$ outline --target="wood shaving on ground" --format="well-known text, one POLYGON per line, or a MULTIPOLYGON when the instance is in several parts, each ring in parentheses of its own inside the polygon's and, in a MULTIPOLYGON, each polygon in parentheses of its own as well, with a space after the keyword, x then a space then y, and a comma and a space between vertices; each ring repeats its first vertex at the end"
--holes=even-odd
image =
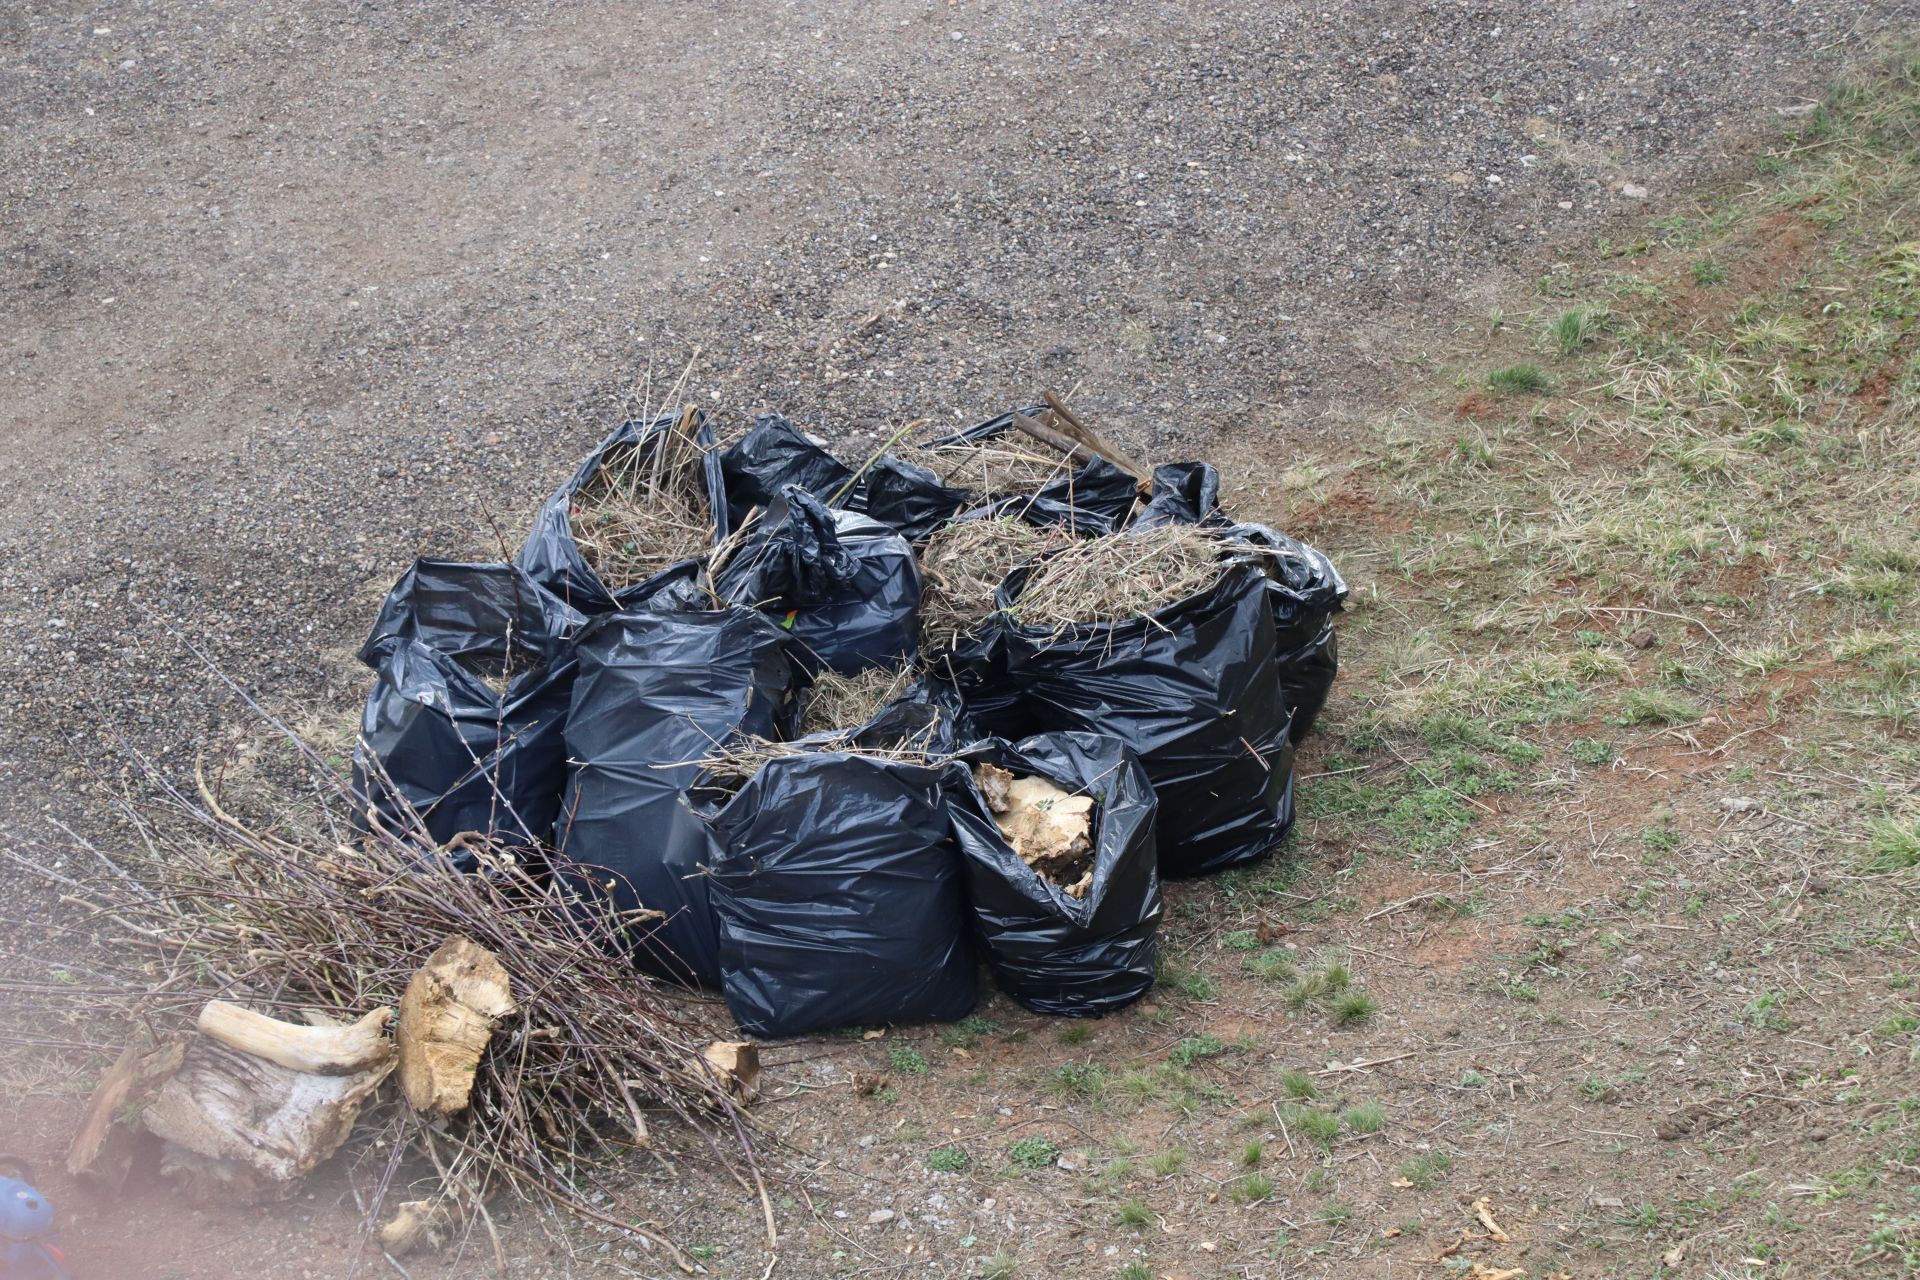
POLYGON ((1066 895, 1083 900, 1090 889, 1093 877, 1092 814, 1095 800, 1089 795, 1068 793, 1043 777, 1018 777, 1010 771, 985 761, 975 766, 975 781, 1006 842, 1034 872, 1061 886, 1066 895))
POLYGON ((1222 554, 1228 545, 1212 534, 1192 526, 1172 525, 1137 533, 1121 533, 1077 541, 1042 559, 1028 576, 1012 611, 1021 623, 1058 632, 1075 626, 1117 623, 1157 611, 1203 591, 1219 580, 1223 571, 1222 554))
POLYGON ((1471 1204, 1472 1212, 1481 1225, 1487 1230, 1489 1238, 1498 1243, 1508 1243, 1512 1239, 1500 1226, 1492 1215, 1490 1197, 1480 1197, 1471 1204))

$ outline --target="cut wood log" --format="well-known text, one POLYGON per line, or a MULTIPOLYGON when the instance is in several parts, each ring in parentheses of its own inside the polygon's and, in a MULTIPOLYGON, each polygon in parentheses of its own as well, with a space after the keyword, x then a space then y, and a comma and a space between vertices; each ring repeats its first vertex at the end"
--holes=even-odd
POLYGON ((179 1069, 160 1089, 142 1116, 147 1130, 196 1155, 237 1165, 271 1183, 286 1184, 310 1171, 334 1153, 346 1139, 363 1104, 393 1069, 393 1059, 353 1075, 323 1075, 293 1070, 203 1036, 188 1046, 179 1069))
POLYGON ((392 1014, 391 1008, 380 1008, 345 1026, 306 1025, 284 1022, 225 1001, 209 1001, 197 1018, 200 1032, 238 1051, 267 1060, 295 1072, 329 1075, 351 1075, 370 1070, 390 1061, 396 1048, 383 1031, 392 1014))
POLYGON ((411 979, 402 997, 396 1033, 402 1089, 410 1105, 419 1112, 442 1117, 454 1115, 468 1107, 476 1069, 497 1021, 515 1010, 508 974, 494 954, 465 936, 454 936, 441 945, 411 979))
POLYGON ((737 1041, 717 1041, 708 1045, 702 1052, 702 1058, 735 1100, 743 1104, 750 1103, 757 1094, 757 1084, 760 1068, 757 1046, 753 1042, 737 1041))
POLYGON ((144 1132, 138 1123, 141 1114, 163 1085, 179 1069, 186 1047, 185 1036, 172 1036, 156 1045, 130 1044, 96 1085, 69 1148, 66 1164, 69 1174, 93 1190, 116 1194, 124 1184, 144 1132))

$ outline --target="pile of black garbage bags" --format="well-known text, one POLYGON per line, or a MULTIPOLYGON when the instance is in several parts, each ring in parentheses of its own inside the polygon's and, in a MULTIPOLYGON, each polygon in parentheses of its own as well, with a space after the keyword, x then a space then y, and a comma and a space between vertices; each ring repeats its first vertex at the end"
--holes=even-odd
MULTIPOLYGON (((1334 621, 1348 589, 1326 556, 1267 527, 1234 523, 1220 511, 1218 474, 1204 462, 1157 467, 1148 493, 1128 471, 1097 457, 1033 493, 970 493, 889 454, 857 473, 783 418, 769 415, 725 449, 703 423, 704 485, 716 540, 746 526, 722 567, 686 560, 619 591, 602 582, 573 540, 568 513, 609 449, 647 450, 681 419, 623 423, 546 502, 514 564, 419 561, 393 586, 360 657, 378 674, 363 715, 357 781, 373 820, 441 846, 477 831, 552 875, 655 913, 629 940, 636 967, 723 994, 743 1029, 759 1036, 964 1017, 974 1006, 981 962, 1007 994, 1035 1012, 1098 1016, 1140 998, 1154 982, 1161 879, 1217 872, 1270 855, 1293 823, 1293 752, 1321 709, 1337 669, 1334 621), (1180 522, 1221 528, 1238 549, 1213 587, 1147 617, 1056 632, 1024 626, 1003 609, 945 654, 920 654, 918 545, 948 522, 1003 515, 1089 537, 1180 522), (1078 897, 1029 867, 1003 837, 974 778, 983 761, 1093 799, 1091 882, 1078 897), (868 724, 797 738, 810 684, 821 673, 912 666, 917 680, 868 724), (702 762, 747 736, 798 743, 743 781, 717 779, 702 762)), ((1010 413, 946 439, 956 445, 1009 431, 1010 413)), ((1001 606, 1018 598, 1024 567, 1001 587, 1001 606)))

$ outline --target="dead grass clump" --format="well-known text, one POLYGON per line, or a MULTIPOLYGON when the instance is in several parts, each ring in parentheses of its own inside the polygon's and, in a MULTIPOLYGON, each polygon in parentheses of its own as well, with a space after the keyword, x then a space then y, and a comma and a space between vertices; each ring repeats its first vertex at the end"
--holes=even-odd
POLYGON ((755 737, 725 744, 699 761, 703 775, 698 786, 700 790, 731 794, 752 778, 768 763, 776 760, 798 758, 830 751, 842 751, 872 760, 920 765, 934 763, 935 757, 929 748, 934 726, 929 726, 924 736, 902 741, 891 746, 855 746, 851 730, 835 742, 806 744, 781 742, 755 737))
POLYGON ((964 521, 946 526, 929 537, 921 557, 924 584, 921 605, 921 650, 930 655, 943 652, 986 620, 994 612, 996 592, 1007 575, 1017 566, 1062 543, 1066 535, 1055 529, 1040 529, 1013 518, 999 517, 964 521))
POLYGON ((584 559, 609 589, 616 591, 643 581, 671 564, 703 554, 712 538, 714 520, 708 510, 704 477, 704 451, 695 437, 695 415, 689 409, 672 425, 648 433, 639 441, 614 447, 575 496, 569 512, 570 529, 584 559))
POLYGON ((1007 436, 980 442, 937 446, 909 445, 896 450, 896 457, 934 472, 943 484, 987 496, 1026 495, 1072 472, 1074 465, 1066 456, 1010 432, 1007 436))
POLYGON ((1078 541, 1041 560, 1027 578, 1014 610, 1022 624, 1059 631, 1078 625, 1116 623, 1154 612, 1211 587, 1222 575, 1224 544, 1214 535, 1188 525, 1170 525, 1139 533, 1122 533, 1078 541))
POLYGON ((800 728, 808 734, 844 729, 856 729, 866 724, 880 709, 900 696, 911 686, 915 676, 911 669, 872 668, 855 675, 844 675, 826 670, 814 681, 800 728))

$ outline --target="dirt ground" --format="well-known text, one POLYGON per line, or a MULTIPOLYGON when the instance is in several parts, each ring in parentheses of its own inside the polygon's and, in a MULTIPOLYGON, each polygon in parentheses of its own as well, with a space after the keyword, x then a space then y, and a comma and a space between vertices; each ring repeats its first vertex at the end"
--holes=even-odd
MULTIPOLYGON (((361 688, 350 654, 380 593, 414 554, 495 555, 490 516, 507 537, 646 377, 678 374, 729 415, 779 408, 855 455, 910 417, 963 422, 1056 387, 1143 454, 1228 459, 1247 514, 1293 515, 1303 466, 1338 456, 1500 306, 1593 245, 1645 237, 1651 211, 1683 213, 1859 47, 1920 15, 1905 3, 1362 4, 1340 3, 1125 9, 941 3, 681 7, 668 16, 615 5, 48 5, 0 13, 0 369, 0 839, 50 861, 68 857, 48 819, 99 831, 130 750, 177 762, 248 732, 172 629, 279 708, 335 716, 361 688)), ((1138 1257, 1158 1275, 1442 1274, 1379 1241, 1423 1236, 1422 1256, 1475 1219, 1445 1181, 1400 1223, 1349 1224, 1387 1204, 1406 1163, 1445 1148, 1489 1171, 1513 1142, 1566 1143, 1578 1204, 1544 1202, 1523 1179, 1475 1183, 1550 1236, 1634 1205, 1651 1126, 1600 1115, 1581 1133, 1529 1130, 1502 1108, 1553 1082, 1598 1111, 1618 1084, 1589 1087, 1593 1035, 1616 1033, 1649 1063, 1688 1059, 1686 990, 1632 1007, 1592 990, 1554 1006, 1554 1028, 1507 1000, 1473 1006, 1488 959, 1533 946, 1533 928, 1497 917, 1464 926, 1394 904, 1440 890, 1425 871, 1370 875, 1336 922, 1274 913, 1306 957, 1340 945, 1371 911, 1380 946, 1348 958, 1384 1011, 1360 1028, 1273 1007, 1256 976, 1196 981, 1079 1041, 995 998, 970 1028, 777 1049, 772 1115, 819 1171, 781 1198, 796 1235, 777 1274, 981 1274, 1004 1252, 1027 1274, 1115 1274, 1138 1257), (1354 1141, 1319 1165, 1284 1121, 1277 1063, 1316 1073, 1322 1107, 1385 1106, 1394 1154, 1354 1141), (1066 1056, 1123 1076, 1194 1040, 1224 1062, 1203 1082, 1154 1079, 1137 1106, 1094 1108, 1054 1071, 1066 1056), (1057 1148, 1046 1169, 930 1171, 928 1149, 987 1136, 996 1152, 1027 1134, 1057 1148), (1297 1207, 1246 1194, 1247 1141, 1364 1193, 1305 1188, 1297 1207), (1179 1149, 1184 1170, 1141 1190, 1107 1168, 1179 1149), (1188 1124, 1215 1090, 1274 1119, 1188 1124), (853 1069, 890 1071, 898 1106, 848 1096, 853 1069), (1420 1072, 1346 1069, 1417 1052, 1420 1072), (1138 1201, 1150 1225, 1113 1227, 1138 1201)), ((72 1203, 71 1245, 86 1277, 335 1276, 353 1267, 352 1208, 331 1182, 294 1207, 250 1215, 189 1212, 156 1195, 116 1208, 72 1203)), ((647 1213, 723 1275, 761 1275, 754 1209, 729 1182, 645 1172, 647 1213)), ((10 1073, 0 1148, 55 1158, 89 1060, 31 1055, 10 1073)), ((664 1274, 659 1260, 578 1233, 549 1239, 529 1212, 509 1226, 513 1275, 664 1274)), ((1210 955, 1271 915, 1214 886, 1173 891, 1175 957, 1210 955)), ((1355 482, 1303 511, 1327 551, 1414 519, 1383 488, 1355 482)), ((26 927, 50 906, 13 879, 0 892, 18 966, 58 966, 62 954, 26 927)), ((1614 893, 1620 882, 1598 844, 1554 881, 1570 904, 1614 893)), ((1571 841, 1590 810, 1572 795, 1543 839, 1571 841)), ((82 1035, 3 1016, 25 1048, 82 1035)), ((414 1275, 478 1275, 473 1253, 409 1265, 414 1275)), ((1306 863, 1327 871, 1352 850, 1331 827, 1306 863)), ((1490 847, 1480 872, 1526 877, 1526 858, 1490 847)), ((1355 642, 1392 643, 1377 616, 1355 642)), ((1718 1187, 1708 1158, 1685 1176, 1718 1187)))

